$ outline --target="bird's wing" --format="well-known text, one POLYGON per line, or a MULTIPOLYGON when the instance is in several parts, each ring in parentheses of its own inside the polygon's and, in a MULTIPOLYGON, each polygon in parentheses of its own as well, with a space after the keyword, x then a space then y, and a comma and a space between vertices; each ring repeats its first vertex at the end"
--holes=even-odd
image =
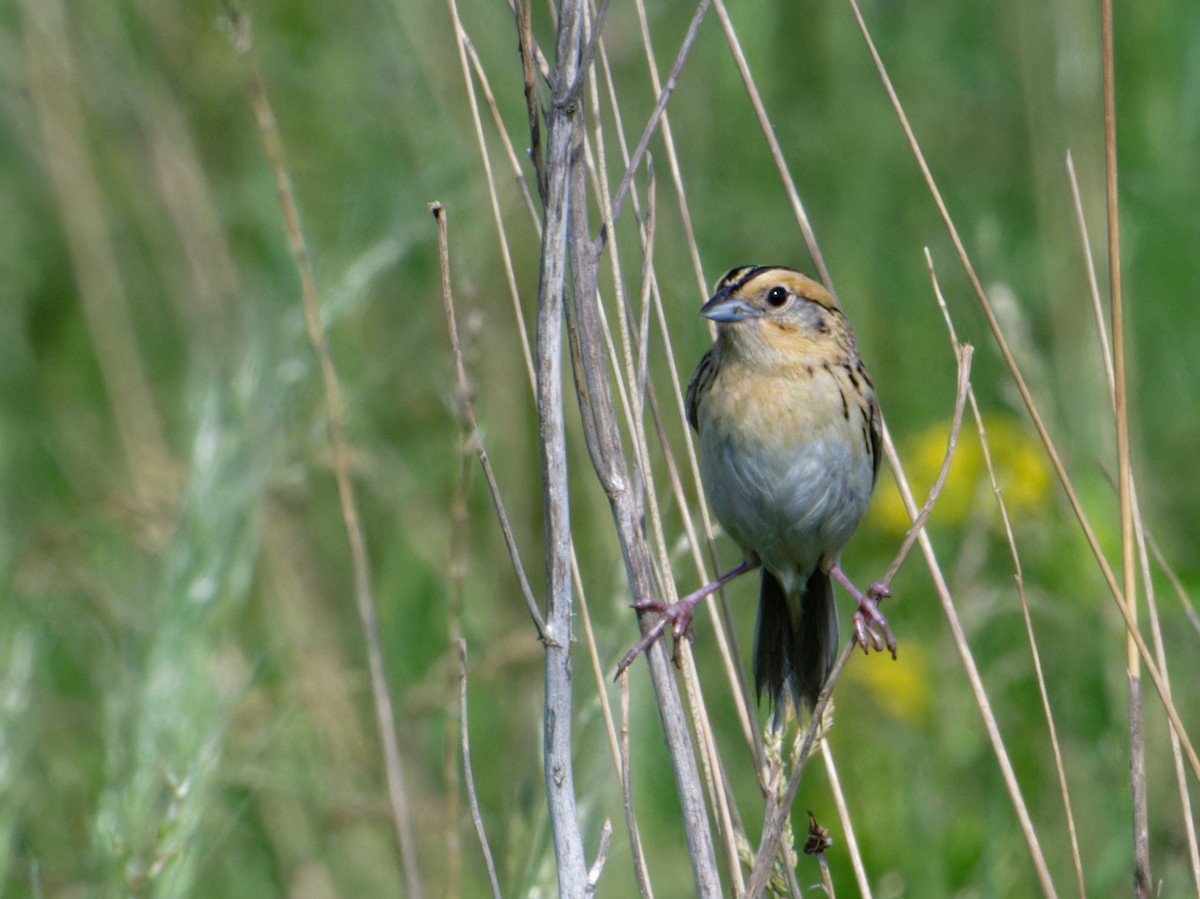
POLYGON ((711 387, 717 372, 716 346, 713 346, 701 359, 693 375, 688 387, 686 397, 686 410, 688 420, 694 430, 699 431, 699 405, 711 387))

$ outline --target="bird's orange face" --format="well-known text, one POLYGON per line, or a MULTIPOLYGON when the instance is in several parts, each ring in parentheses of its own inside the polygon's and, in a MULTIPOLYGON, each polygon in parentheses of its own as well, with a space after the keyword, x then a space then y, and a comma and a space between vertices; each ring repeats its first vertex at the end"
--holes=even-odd
POLYGON ((782 353, 793 359, 827 353, 830 340, 843 345, 849 332, 837 301, 822 285, 802 274, 788 268, 755 266, 734 269, 716 283, 713 297, 701 308, 701 314, 717 323, 721 350, 752 364, 756 362, 769 363, 782 353))

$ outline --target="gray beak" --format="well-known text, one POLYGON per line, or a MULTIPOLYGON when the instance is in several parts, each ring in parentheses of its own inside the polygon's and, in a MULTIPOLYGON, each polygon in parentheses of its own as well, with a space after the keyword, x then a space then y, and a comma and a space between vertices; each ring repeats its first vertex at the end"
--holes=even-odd
POLYGON ((728 297, 719 293, 708 301, 700 311, 703 316, 720 323, 730 323, 742 321, 747 319, 761 317, 763 313, 749 305, 741 299, 728 297))

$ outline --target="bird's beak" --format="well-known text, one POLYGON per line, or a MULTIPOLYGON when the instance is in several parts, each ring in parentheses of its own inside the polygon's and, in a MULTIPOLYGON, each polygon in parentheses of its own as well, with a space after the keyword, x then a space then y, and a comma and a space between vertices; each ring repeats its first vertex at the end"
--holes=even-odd
POLYGON ((703 316, 720 323, 730 323, 742 321, 747 319, 761 317, 763 313, 749 305, 744 300, 719 293, 705 304, 700 311, 703 316))

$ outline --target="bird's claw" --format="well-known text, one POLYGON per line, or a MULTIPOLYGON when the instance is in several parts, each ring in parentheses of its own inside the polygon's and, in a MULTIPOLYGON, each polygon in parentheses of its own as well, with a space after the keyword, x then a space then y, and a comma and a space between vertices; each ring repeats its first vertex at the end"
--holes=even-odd
POLYGON ((886 647, 895 660, 897 653, 897 645, 888 621, 879 610, 878 605, 881 600, 891 595, 890 591, 884 583, 876 582, 871 585, 859 601, 858 609, 853 618, 856 640, 866 655, 871 648, 880 653, 886 647))
POLYGON ((673 644, 672 660, 678 668, 681 664, 678 651, 681 640, 685 638, 693 640, 692 623, 694 604, 687 601, 680 601, 670 605, 657 598, 650 598, 633 603, 631 607, 640 612, 655 612, 662 616, 643 636, 635 646, 623 657, 616 670, 616 678, 620 676, 636 659, 642 652, 647 652, 670 625, 673 644))

